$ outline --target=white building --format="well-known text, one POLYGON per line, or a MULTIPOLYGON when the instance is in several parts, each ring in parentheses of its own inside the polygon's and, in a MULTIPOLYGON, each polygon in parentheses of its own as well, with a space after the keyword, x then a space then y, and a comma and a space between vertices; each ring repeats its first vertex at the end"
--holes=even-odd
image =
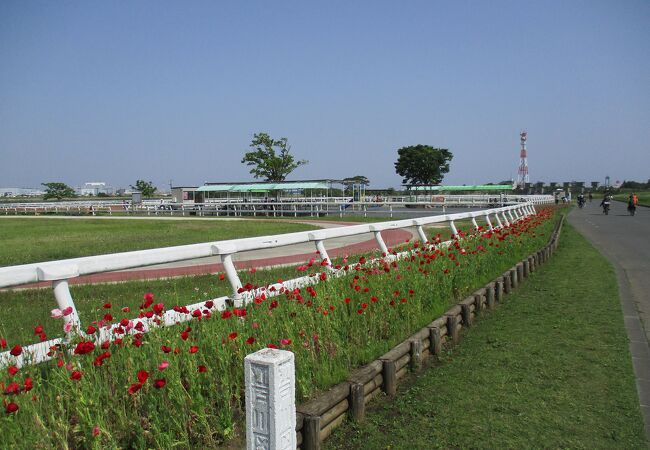
POLYGON ((101 193, 101 194, 112 195, 114 191, 112 187, 108 186, 105 182, 85 182, 84 185, 77 189, 79 195, 84 196, 96 196, 101 193))
POLYGON ((0 197, 7 197, 30 196, 41 196, 45 194, 45 191, 41 189, 29 188, 15 188, 9 187, 11 188, 0 188, 0 197))

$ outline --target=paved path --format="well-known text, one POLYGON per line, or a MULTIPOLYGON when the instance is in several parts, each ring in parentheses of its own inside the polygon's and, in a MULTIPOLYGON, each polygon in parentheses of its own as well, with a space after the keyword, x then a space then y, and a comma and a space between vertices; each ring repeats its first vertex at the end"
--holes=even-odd
MULTIPOLYGON (((639 399, 645 422, 646 436, 650 443, 650 349, 648 343, 650 339, 650 208, 637 207, 637 214, 633 217, 628 214, 624 203, 614 201, 608 217, 603 214, 598 202, 595 201, 581 209, 575 208, 569 215, 569 222, 595 245, 613 264, 617 273, 621 303, 626 327, 629 339, 639 399)), ((576 267, 576 273, 569 276, 579 276, 580 268, 576 267)))

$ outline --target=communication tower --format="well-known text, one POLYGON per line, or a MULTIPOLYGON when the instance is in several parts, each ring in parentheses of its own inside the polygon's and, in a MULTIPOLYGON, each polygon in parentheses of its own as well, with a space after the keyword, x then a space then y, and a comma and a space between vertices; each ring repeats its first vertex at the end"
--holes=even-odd
POLYGON ((517 186, 523 189, 528 182, 529 184, 529 179, 527 157, 526 143, 527 139, 527 131, 520 131, 520 143, 521 147, 520 154, 520 161, 518 169, 517 186))

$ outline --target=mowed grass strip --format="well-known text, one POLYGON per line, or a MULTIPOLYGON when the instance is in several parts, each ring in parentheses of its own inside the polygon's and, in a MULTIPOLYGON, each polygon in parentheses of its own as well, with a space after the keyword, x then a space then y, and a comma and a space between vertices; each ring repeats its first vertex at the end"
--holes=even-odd
POLYGON ((6 266, 86 256, 147 249, 239 238, 279 234, 316 229, 320 227, 301 223, 290 223, 283 221, 227 220, 221 221, 175 220, 85 219, 79 220, 69 219, 1 218, 0 223, 0 266, 6 266))
POLYGON ((476 326, 465 333, 461 344, 443 356, 440 363, 403 382, 394 400, 380 398, 371 403, 364 425, 347 424, 326 442, 326 449, 363 448, 421 449, 440 448, 560 448, 643 449, 647 447, 620 305, 615 275, 609 263, 573 229, 565 223, 559 248, 551 262, 534 274, 494 312, 478 320, 476 326))

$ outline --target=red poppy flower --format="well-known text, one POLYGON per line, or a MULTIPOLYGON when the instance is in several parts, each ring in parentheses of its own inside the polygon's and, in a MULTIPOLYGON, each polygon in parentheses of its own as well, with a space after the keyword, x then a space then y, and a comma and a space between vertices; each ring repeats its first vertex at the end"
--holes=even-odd
POLYGON ((7 343, 6 339, 2 338, 1 340, 0 338, 0 348, 5 349, 7 347, 7 343))
POLYGON ((166 380, 163 378, 159 379, 154 380, 154 388, 159 389, 163 388, 166 384, 166 380))
POLYGON ((97 366, 101 366, 102 365, 104 360, 110 357, 111 357, 111 353, 107 352, 105 352, 100 355, 96 357, 93 363, 93 365, 97 366))
POLYGON ((10 366, 7 370, 7 371, 10 376, 14 376, 19 370, 16 366, 10 366))
POLYGON ((18 356, 22 354, 22 348, 21 346, 17 344, 10 350, 10 354, 13 356, 18 356))
POLYGON ((225 280, 225 275, 223 274, 221 274, 220 273, 219 278, 221 281, 225 280))
POLYGON ((157 304, 153 305, 153 310, 155 314, 159 316, 162 315, 162 314, 164 310, 164 304, 162 303, 155 303, 157 304))
POLYGON ((110 309, 112 306, 112 304, 110 303, 105 303, 103 306, 104 309, 110 309))
POLYGON ((242 309, 234 308, 233 313, 238 317, 246 317, 247 315, 247 311, 246 309, 242 309))
POLYGON ((79 380, 82 378, 82 374, 80 371, 76 370, 71 373, 70 378, 72 380, 78 381, 79 380))
POLYGON ((213 307, 214 306, 214 302, 211 300, 209 300, 205 302, 204 306, 209 309, 213 307))
POLYGON ((255 338, 251 336, 252 337, 250 337, 246 340, 246 344, 251 345, 254 343, 255 343, 256 339, 255 338))
POLYGON ((281 342, 280 340, 281 345, 291 345, 292 341, 291 339, 281 339, 281 342))
POLYGON ((368 307, 368 304, 366 303, 362 303, 361 306, 364 310, 365 309, 368 307))
POLYGON ((10 402, 6 404, 5 409, 7 414, 10 414, 14 413, 19 410, 19 406, 15 403, 14 402, 10 402))
POLYGON ((89 334, 93 334, 98 330, 93 325, 89 325, 86 330, 86 333, 89 334))
POLYGON ((128 392, 131 395, 135 394, 135 393, 141 389, 143 385, 140 383, 134 383, 129 387, 128 392))
POLYGON ((198 372, 200 373, 204 373, 208 371, 207 367, 203 365, 199 365, 198 368, 198 372))
POLYGON ((224 310, 221 314, 222 319, 227 319, 231 317, 232 316, 232 312, 228 310, 224 310))
POLYGON ((91 352, 95 349, 95 345, 94 342, 88 341, 81 341, 83 342, 79 342, 75 348, 74 353, 80 355, 86 354, 91 352))
POLYGON ((113 316, 109 313, 106 313, 103 317, 104 320, 108 322, 111 322, 113 320, 113 316))
POLYGON ((228 336, 230 340, 234 340, 239 335, 235 332, 231 332, 228 336))
POLYGON ((198 352, 199 348, 198 346, 190 346, 189 351, 189 353, 194 353, 198 352))
POLYGON ((10 382, 6 387, 3 394, 8 395, 13 394, 17 394, 21 391, 21 386, 16 382, 10 382))
POLYGON ((147 380, 149 376, 148 372, 147 372, 144 370, 140 370, 137 375, 137 377, 140 383, 144 384, 147 380))
POLYGON ((39 335, 39 334, 43 333, 43 327, 41 325, 37 325, 34 329, 34 333, 35 335, 39 335))
POLYGON ((183 331, 180 335, 181 339, 183 340, 187 340, 189 336, 189 333, 187 331, 183 331))
POLYGON ((172 348, 168 346, 163 345, 162 344, 161 349, 164 353, 170 353, 172 350, 172 348))
POLYGON ((274 344, 269 344, 268 343, 267 348, 275 349, 278 349, 278 347, 274 344))

